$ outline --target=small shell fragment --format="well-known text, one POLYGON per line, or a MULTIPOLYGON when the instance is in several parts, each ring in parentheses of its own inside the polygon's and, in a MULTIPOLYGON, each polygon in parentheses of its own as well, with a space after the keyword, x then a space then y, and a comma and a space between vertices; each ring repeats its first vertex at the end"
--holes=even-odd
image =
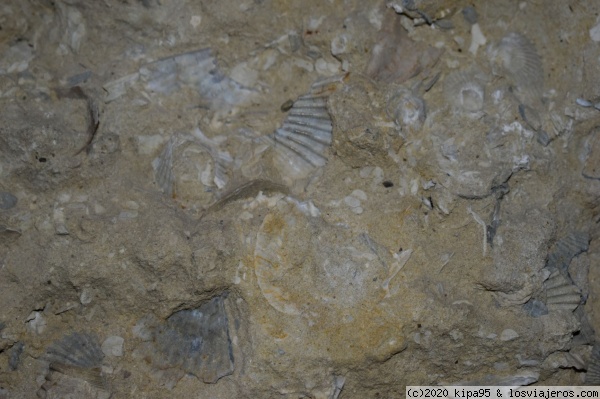
POLYGON ((583 107, 591 107, 595 105, 590 101, 586 100, 582 98, 577 98, 575 103, 583 107))

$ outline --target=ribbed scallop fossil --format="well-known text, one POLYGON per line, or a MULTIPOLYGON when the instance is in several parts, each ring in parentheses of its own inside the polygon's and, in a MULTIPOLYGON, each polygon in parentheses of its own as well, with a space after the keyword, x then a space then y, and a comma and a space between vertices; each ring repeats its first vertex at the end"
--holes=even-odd
POLYGON ((518 33, 510 33, 504 37, 495 46, 491 46, 489 52, 494 74, 508 78, 516 87, 526 95, 539 96, 543 88, 543 70, 541 60, 533 43, 526 37, 518 33))

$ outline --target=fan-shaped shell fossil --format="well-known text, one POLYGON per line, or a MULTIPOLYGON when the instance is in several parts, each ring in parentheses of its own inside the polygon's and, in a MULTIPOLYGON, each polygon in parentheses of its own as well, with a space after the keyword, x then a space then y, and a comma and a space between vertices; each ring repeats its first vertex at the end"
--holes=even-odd
POLYGON ((144 325, 142 336, 153 341, 141 349, 144 357, 150 358, 154 367, 160 370, 175 370, 169 374, 175 381, 171 381, 173 387, 185 373, 192 374, 207 383, 214 383, 222 377, 233 372, 234 362, 229 335, 227 315, 224 306, 224 296, 217 296, 206 302, 198 308, 183 310, 174 313, 163 323, 155 323, 151 317, 137 324, 144 325))
POLYGON ((104 355, 96 337, 92 334, 75 332, 52 344, 47 351, 47 359, 52 363, 67 366, 73 366, 83 368, 92 368, 100 366, 104 355))
POLYGON ((546 293, 546 304, 549 311, 558 310, 574 310, 579 306, 581 299, 581 294, 579 288, 572 283, 569 279, 558 270, 554 270, 544 284, 544 286, 546 293))
POLYGON ((38 397, 62 397, 86 397, 107 399, 111 394, 108 389, 107 383, 103 376, 100 368, 104 355, 96 336, 92 334, 75 332, 53 343, 47 350, 45 359, 50 362, 50 369, 45 381, 38 393, 38 397))
POLYGON ((586 385, 600 385, 600 344, 595 344, 592 350, 591 358, 590 359, 585 377, 585 381, 586 385))
POLYGON ((228 330, 228 323, 222 296, 217 296, 197 309, 179 311, 168 318, 165 326, 156 332, 155 339, 158 349, 165 355, 167 362, 171 365, 180 367, 185 371, 195 375, 208 383, 214 383, 220 378, 233 372, 233 361, 228 330))
POLYGON ((578 231, 574 231, 558 241, 549 255, 548 260, 548 268, 555 268, 563 272, 566 272, 572 259, 579 254, 588 250, 590 238, 589 234, 586 232, 578 231))
POLYGON ((269 136, 274 152, 274 164, 282 176, 288 183, 294 180, 307 178, 328 162, 328 150, 332 142, 333 123, 327 108, 327 100, 330 92, 344 77, 330 78, 315 82, 312 86, 310 92, 299 97, 294 103, 281 127, 269 136))
POLYGON ((541 60, 533 43, 523 35, 516 33, 510 33, 504 37, 494 46, 490 47, 489 53, 494 74, 508 78, 511 81, 521 90, 533 95, 540 95, 543 87, 543 70, 541 60))

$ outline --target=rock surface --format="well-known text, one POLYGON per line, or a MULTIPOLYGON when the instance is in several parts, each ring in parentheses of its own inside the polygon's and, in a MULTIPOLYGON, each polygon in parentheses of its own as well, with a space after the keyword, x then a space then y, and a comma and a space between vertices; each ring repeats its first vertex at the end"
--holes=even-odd
POLYGON ((466 384, 577 385, 598 380, 598 350, 592 351, 600 323, 600 248, 599 239, 600 149, 598 3, 415 1, 410 10, 402 2, 360 1, 331 2, 102 0, 5 1, 0 5, 0 363, 0 398, 107 397, 305 398, 342 399, 403 396, 406 385, 466 384))

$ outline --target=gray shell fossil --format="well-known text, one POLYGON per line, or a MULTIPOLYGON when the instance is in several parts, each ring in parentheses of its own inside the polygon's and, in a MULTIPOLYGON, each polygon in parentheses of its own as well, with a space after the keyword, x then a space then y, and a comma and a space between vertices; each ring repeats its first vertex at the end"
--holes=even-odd
POLYGON ((167 94, 186 86, 195 87, 202 96, 210 99, 213 106, 235 105, 243 102, 252 95, 252 91, 221 73, 217 66, 213 50, 209 48, 176 55, 155 61, 140 68, 139 74, 147 90, 160 93, 167 94))
POLYGON ((75 332, 55 342, 48 348, 46 358, 52 364, 67 366, 72 366, 82 368, 92 368, 100 366, 104 355, 96 337, 92 334, 75 332))
POLYGON ((332 141, 333 124, 327 108, 327 100, 329 95, 328 84, 333 84, 342 79, 338 77, 315 82, 312 86, 310 92, 299 97, 294 103, 281 127, 269 136, 274 152, 274 164, 284 179, 290 181, 307 178, 319 168, 326 165, 328 158, 328 151, 332 141))
POLYGON ((585 381, 586 385, 600 385, 600 345, 595 344, 592 350, 591 358, 590 359, 585 377, 585 381))
POLYGON ((556 268, 562 272, 566 272, 572 259, 583 252, 588 251, 590 238, 589 233, 580 231, 574 231, 561 239, 556 243, 548 258, 548 268, 556 268))
POLYGON ((567 277, 558 270, 554 270, 544 284, 544 288, 546 292, 546 304, 549 311, 558 310, 568 310, 573 311, 578 307, 581 301, 581 293, 578 287, 573 284, 567 277))
POLYGON ((510 33, 505 36, 495 45, 490 47, 489 54, 491 61, 494 74, 505 77, 527 96, 531 95, 536 96, 540 95, 543 88, 543 70, 541 60, 533 43, 526 37, 518 33, 510 33))
POLYGON ((144 65, 137 71, 105 84, 104 88, 107 92, 106 102, 110 102, 117 99, 126 93, 128 89, 140 81, 147 92, 168 95, 184 87, 190 87, 196 89, 199 94, 210 102, 212 107, 217 109, 221 107, 228 108, 244 103, 249 100, 255 95, 254 91, 244 86, 222 73, 218 67, 214 51, 209 48, 197 50, 162 58, 144 65))
POLYGON ((99 343, 95 335, 87 333, 74 332, 53 343, 47 350, 45 360, 50 362, 49 372, 46 376, 46 380, 37 394, 39 398, 73 398, 86 397, 102 399, 109 398, 111 394, 100 367, 104 356, 99 343))
POLYGON ((222 377, 231 374, 234 368, 234 362, 229 335, 227 315, 224 306, 224 300, 223 296, 217 296, 195 309, 181 310, 171 315, 164 323, 151 327, 149 332, 152 342, 146 355, 150 357, 154 366, 162 370, 175 368, 187 373, 192 374, 207 383, 214 383, 222 377))

